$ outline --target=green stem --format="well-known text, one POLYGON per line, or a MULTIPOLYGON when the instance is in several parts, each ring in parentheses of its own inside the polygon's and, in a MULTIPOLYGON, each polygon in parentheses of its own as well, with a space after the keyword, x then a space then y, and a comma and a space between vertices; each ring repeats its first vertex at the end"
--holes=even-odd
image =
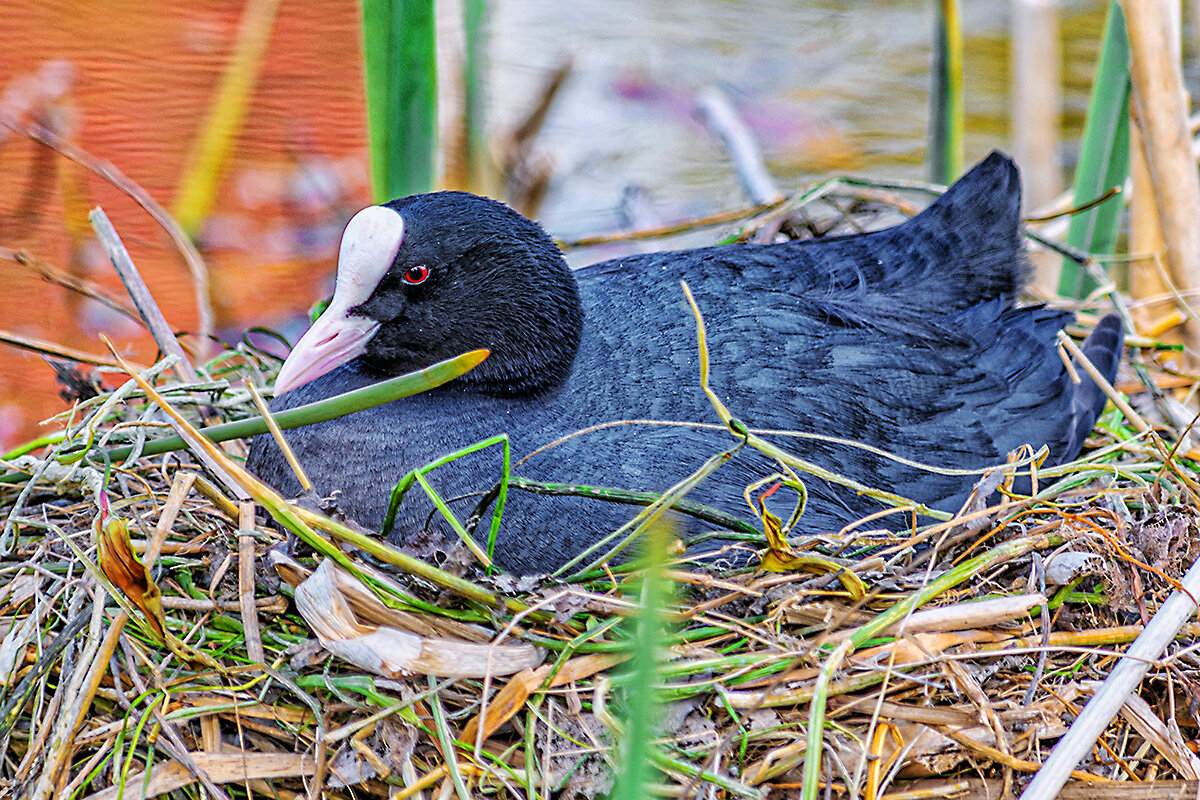
POLYGON ((964 120, 962 98, 963 49, 960 12, 958 0, 939 0, 935 3, 936 21, 932 75, 931 104, 928 160, 930 180, 945 184, 950 183, 960 174, 963 158, 964 120))
POLYGON ((372 188, 376 202, 385 202, 395 197, 429 191, 434 188, 437 145, 437 89, 435 12, 433 0, 363 0, 363 43, 372 188))
MULTIPOLYGON (((1113 187, 1121 188, 1129 174, 1130 152, 1129 107, 1131 87, 1129 72, 1129 48, 1121 6, 1115 0, 1110 3, 1102 47, 1090 99, 1080 158, 1074 181, 1074 197, 1077 204, 1102 196, 1113 187)), ((1114 252, 1123 200, 1118 194, 1073 217, 1068 227, 1067 244, 1091 254, 1109 254, 1114 252)), ((1058 290, 1061 295, 1075 298, 1084 297, 1099 285, 1078 263, 1064 257, 1058 290)))

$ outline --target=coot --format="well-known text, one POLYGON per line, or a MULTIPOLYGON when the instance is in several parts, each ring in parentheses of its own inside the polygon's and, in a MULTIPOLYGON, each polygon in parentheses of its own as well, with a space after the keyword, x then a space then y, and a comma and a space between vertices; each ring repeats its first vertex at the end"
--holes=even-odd
MULTIPOLYGON (((696 326, 679 284, 686 279, 708 326, 712 386, 734 415, 753 429, 806 431, 858 441, 923 463, 974 469, 1003 462, 1007 453, 1023 444, 1049 447, 1051 464, 1074 459, 1103 406, 1104 397, 1090 380, 1073 384, 1055 348, 1056 333, 1072 318, 1068 312, 1014 304, 1028 272, 1019 235, 1019 178, 1012 161, 994 152, 919 215, 896 227, 866 234, 768 245, 737 245, 629 256, 571 271, 542 227, 495 201, 457 191, 422 194, 365 209, 350 222, 343 237, 335 293, 328 309, 298 343, 278 375, 275 411, 311 402, 480 347, 492 353, 476 370, 433 391, 285 434, 317 488, 360 524, 379 530, 392 485, 409 470, 500 432, 510 435, 514 460, 577 430, 616 420, 719 422, 699 384, 696 326)), ((538 453, 513 471, 532 480, 662 492, 734 441, 727 431, 639 422, 599 428, 538 453)), ((638 509, 601 500, 510 492, 495 553, 499 565, 521 574, 550 571, 629 519, 638 509)), ((958 509, 974 479, 927 472, 868 451, 819 440, 775 436, 780 446, 837 473, 944 510, 958 509)), ((747 485, 776 471, 774 463, 747 447, 689 494, 689 499, 754 522, 742 494, 747 485)), ((500 450, 492 448, 436 469, 429 481, 464 519, 499 478, 500 450)), ((882 507, 879 502, 809 476, 808 504, 796 533, 830 532, 882 507)), ((403 544, 422 531, 454 536, 422 491, 414 489, 402 503, 391 538, 403 544)), ((299 485, 269 436, 253 441, 248 466, 283 492, 299 493, 299 485)), ((1091 360, 1111 378, 1122 344, 1118 321, 1107 317, 1084 346, 1091 360)), ((683 517, 684 531, 709 531, 713 525, 683 517)))

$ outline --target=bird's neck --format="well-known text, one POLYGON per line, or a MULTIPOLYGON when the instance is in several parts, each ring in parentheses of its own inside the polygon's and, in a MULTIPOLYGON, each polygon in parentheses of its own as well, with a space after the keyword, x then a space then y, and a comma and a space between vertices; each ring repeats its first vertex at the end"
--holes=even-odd
POLYGON ((510 325, 496 328, 480 344, 491 351, 487 359, 459 380, 485 393, 508 397, 532 396, 554 390, 563 384, 571 372, 583 333, 583 313, 577 288, 573 279, 532 303, 537 312, 524 317, 520 326, 515 328, 510 325))

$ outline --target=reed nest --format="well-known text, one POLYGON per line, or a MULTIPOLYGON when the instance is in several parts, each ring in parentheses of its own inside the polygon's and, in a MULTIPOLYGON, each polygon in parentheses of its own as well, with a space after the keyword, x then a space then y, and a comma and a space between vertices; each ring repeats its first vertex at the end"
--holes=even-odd
MULTIPOLYGON (((835 534, 781 540, 778 519, 756 504, 771 542, 758 566, 720 575, 699 571, 671 547, 669 531, 644 510, 639 558, 564 578, 519 580, 487 573, 468 552, 398 551, 307 502, 291 505, 239 469, 240 446, 204 444, 188 428, 258 414, 254 391, 276 364, 247 346, 231 349, 184 380, 170 357, 111 391, 73 378, 79 401, 56 422, 63 432, 3 457, 0 496, 0 796, 110 798, 176 793, 180 797, 594 797, 627 780, 630 761, 646 761, 645 794, 678 797, 793 797, 803 791, 868 798, 1001 796, 1024 786, 1200 554, 1200 475, 1187 431, 1191 420, 1169 393, 1195 385, 1152 358, 1152 342, 1134 340, 1133 360, 1079 462, 1043 471, 1027 453, 980 476, 980 494, 950 519, 900 535, 876 530, 871 520, 835 534), (187 441, 181 450, 138 455, 170 426, 187 441), (1033 468, 1033 496, 1007 491, 1014 472, 1033 468), (135 447, 128 455, 104 450, 124 442, 135 447)), ((1200 714, 1200 663, 1192 646, 1200 626, 1185 625, 1078 766, 1063 796, 1171 796, 1200 779, 1195 743, 1200 714)))

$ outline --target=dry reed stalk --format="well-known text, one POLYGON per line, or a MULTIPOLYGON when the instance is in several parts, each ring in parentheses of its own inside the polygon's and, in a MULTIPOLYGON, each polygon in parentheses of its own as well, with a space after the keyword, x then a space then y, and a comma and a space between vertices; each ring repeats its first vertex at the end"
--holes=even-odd
POLYGON ((1177 310, 1161 272, 1165 267, 1165 244, 1158 217, 1158 211, 1139 121, 1135 118, 1132 122, 1130 132, 1131 183, 1129 251, 1132 257, 1130 265, 1130 296, 1134 301, 1164 296, 1170 298, 1133 306, 1132 313, 1139 333, 1154 336, 1165 343, 1177 344, 1182 341, 1181 329, 1182 316, 1177 310), (1160 326, 1172 321, 1176 322, 1168 330, 1160 326))
MULTIPOLYGON (((1166 248, 1166 262, 1176 287, 1185 292, 1200 287, 1200 179, 1192 154, 1186 93, 1178 53, 1170 44, 1176 24, 1170 12, 1170 4, 1154 0, 1123 0, 1130 47, 1130 66, 1133 89, 1131 108, 1135 109, 1143 134, 1143 143, 1166 248)), ((1192 354, 1200 354, 1200 321, 1190 317, 1184 324, 1184 340, 1192 354)))
POLYGON ((1061 52, 1057 3, 1044 0, 1011 0, 1013 85, 1012 102, 1013 158, 1022 169, 1023 187, 1023 202, 1026 209, 1041 207, 1055 199, 1062 189, 1058 152, 1062 97, 1060 71, 1061 52))

